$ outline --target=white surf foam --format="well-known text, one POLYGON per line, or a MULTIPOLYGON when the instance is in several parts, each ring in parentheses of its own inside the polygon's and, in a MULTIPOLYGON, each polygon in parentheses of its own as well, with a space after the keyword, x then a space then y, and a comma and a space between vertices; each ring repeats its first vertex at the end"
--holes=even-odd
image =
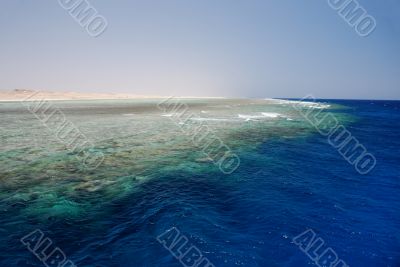
POLYGON ((219 118, 204 118, 198 117, 200 118, 193 118, 190 120, 201 121, 230 121, 229 119, 219 118))
POLYGON ((266 117, 271 118, 275 118, 282 117, 283 115, 278 113, 270 112, 262 112, 261 114, 266 117))
POLYGON ((286 105, 293 105, 301 106, 306 108, 323 109, 327 109, 327 108, 331 107, 331 105, 323 103, 306 101, 296 100, 291 100, 273 99, 267 98, 264 100, 275 102, 275 104, 286 105))
POLYGON ((247 121, 251 120, 266 119, 286 118, 288 118, 288 117, 282 114, 273 112, 262 112, 258 114, 260 115, 256 115, 238 114, 238 116, 239 118, 244 119, 247 121))

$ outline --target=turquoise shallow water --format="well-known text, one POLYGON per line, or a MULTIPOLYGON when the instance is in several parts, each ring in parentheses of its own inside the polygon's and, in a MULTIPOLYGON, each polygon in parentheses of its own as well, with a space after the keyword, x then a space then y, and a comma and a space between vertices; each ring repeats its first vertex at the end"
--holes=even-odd
MULTIPOLYGON (((192 172, 213 171, 217 170, 192 140, 192 136, 180 130, 179 126, 167 113, 156 107, 160 100, 142 100, 138 101, 53 101, 51 109, 60 110, 64 113, 68 121, 78 128, 93 145, 95 150, 103 152, 104 160, 100 167, 93 171, 85 167, 73 151, 66 144, 70 142, 69 138, 57 138, 57 129, 52 129, 53 124, 38 120, 22 103, 10 103, 2 104, 2 125, 6 125, 1 135, 2 143, 1 158, 3 188, 2 195, 11 201, 23 201, 27 204, 20 212, 44 217, 77 216, 96 205, 102 206, 98 198, 93 204, 91 199, 98 196, 105 202, 132 193, 138 185, 151 179, 155 170, 168 172, 182 169, 192 172)), ((262 100, 184 100, 190 106, 190 112, 197 115, 192 119, 197 123, 190 128, 201 124, 206 126, 227 145, 233 150, 246 150, 254 148, 269 138, 280 137, 293 138, 308 134, 312 128, 291 106, 262 100)))
POLYGON ((272 100, 198 99, 176 100, 187 105, 195 116, 192 120, 193 125, 204 124, 239 157, 241 162, 239 168, 227 176, 192 141, 192 136, 184 133, 169 112, 164 112, 156 106, 161 100, 54 101, 51 106, 62 111, 66 118, 85 135, 92 145, 85 149, 104 155, 104 161, 94 170, 85 168, 77 154, 54 136, 54 131, 42 123, 19 102, 1 103, 0 202, 2 241, 1 266, 43 266, 18 239, 39 228, 60 247, 77 266, 182 266, 155 240, 159 234, 172 227, 177 227, 217 266, 306 266, 312 262, 291 242, 291 238, 311 227, 332 246, 352 266, 397 266, 399 258, 398 195, 398 156, 393 153, 398 147, 398 101, 385 106, 381 103, 324 101, 313 108, 325 114, 329 111, 376 153, 380 163, 372 173, 366 176, 359 175, 293 106, 291 102, 272 100))

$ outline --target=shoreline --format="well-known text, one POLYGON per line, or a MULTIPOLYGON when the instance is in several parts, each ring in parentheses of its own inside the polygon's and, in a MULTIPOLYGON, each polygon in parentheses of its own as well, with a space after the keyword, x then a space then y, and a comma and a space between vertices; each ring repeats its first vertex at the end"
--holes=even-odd
MULTIPOLYGON (((131 100, 154 99, 164 99, 172 96, 136 95, 124 94, 116 93, 118 94, 106 93, 87 93, 65 92, 34 91, 32 90, 17 90, 11 91, 0 91, 0 102, 10 102, 33 101, 39 100, 50 101, 70 101, 93 100, 131 100)), ((206 97, 184 96, 173 96, 174 98, 183 99, 225 99, 225 97, 206 97)))

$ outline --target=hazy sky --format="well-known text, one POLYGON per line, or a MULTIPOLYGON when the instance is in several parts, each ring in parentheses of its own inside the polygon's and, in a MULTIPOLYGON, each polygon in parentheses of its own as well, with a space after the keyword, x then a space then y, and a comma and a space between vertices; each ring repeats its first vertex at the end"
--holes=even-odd
POLYGON ((351 98, 400 99, 400 0, 357 0, 377 21, 377 28, 369 37, 360 37, 329 5, 327 0, 156 0, 88 0, 107 19, 109 28, 100 36, 94 39, 61 7, 57 0, 2 0, 0 11, 0 89, 29 88, 34 89, 93 92, 127 92, 136 94, 201 96, 262 97, 302 97, 311 93, 319 98, 351 98))

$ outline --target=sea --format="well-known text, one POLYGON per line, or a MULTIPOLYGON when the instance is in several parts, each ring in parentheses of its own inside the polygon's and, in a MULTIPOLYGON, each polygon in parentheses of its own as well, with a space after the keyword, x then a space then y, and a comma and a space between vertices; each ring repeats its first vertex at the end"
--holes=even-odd
POLYGON ((62 267, 87 266, 178 267, 182 266, 213 267, 231 266, 274 267, 331 266, 400 267, 400 101, 355 100, 243 99, 206 98, 200 99, 170 99, 35 101, 0 102, 0 266, 57 266, 62 267), (354 147, 346 148, 346 140, 355 143, 354 147), (216 148, 221 147, 220 151, 205 148, 216 148))

